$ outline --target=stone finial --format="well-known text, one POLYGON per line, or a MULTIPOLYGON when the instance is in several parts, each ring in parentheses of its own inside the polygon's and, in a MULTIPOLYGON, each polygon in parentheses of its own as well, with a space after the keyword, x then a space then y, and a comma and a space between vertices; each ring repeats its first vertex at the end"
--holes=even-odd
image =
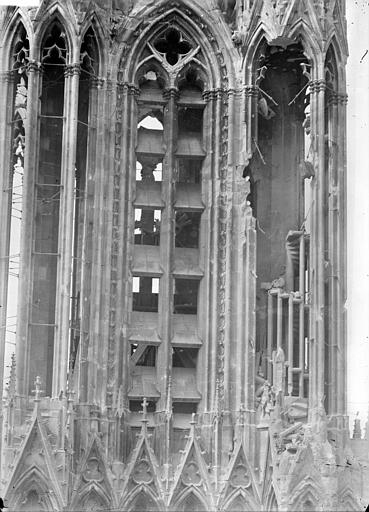
POLYGON ((196 421, 196 413, 192 413, 191 417, 190 426, 190 437, 194 438, 195 434, 195 427, 197 422, 196 421))
POLYGON ((168 378, 168 389, 167 394, 166 409, 165 411, 167 420, 169 420, 171 418, 172 414, 172 403, 171 405, 172 397, 172 380, 170 375, 168 378))
POLYGON ((16 386, 16 362, 15 355, 13 352, 11 356, 10 370, 8 387, 9 397, 11 399, 15 396, 16 386))
POLYGON ((142 435, 146 435, 147 433, 147 425, 148 421, 147 416, 147 412, 148 402, 146 397, 144 397, 142 403, 141 402, 142 407, 142 411, 141 412, 142 416, 141 423, 142 423, 141 432, 142 435))
POLYGON ((362 433, 361 429, 361 425, 359 416, 359 412, 357 412, 356 417, 354 421, 353 438, 356 439, 361 439, 362 433))
POLYGON ((369 410, 368 413, 366 422, 365 427, 365 432, 364 439, 368 440, 369 442, 369 410))
POLYGON ((35 396, 34 397, 34 402, 40 402, 42 390, 41 391, 41 386, 42 382, 40 377, 38 376, 37 376, 34 385, 35 383, 35 388, 33 391, 35 396))

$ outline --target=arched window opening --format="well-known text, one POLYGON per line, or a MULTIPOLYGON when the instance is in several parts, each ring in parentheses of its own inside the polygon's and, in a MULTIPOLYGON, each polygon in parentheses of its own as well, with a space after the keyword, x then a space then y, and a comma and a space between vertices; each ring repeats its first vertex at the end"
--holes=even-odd
POLYGON ((310 207, 305 204, 305 179, 310 177, 307 171, 313 167, 307 158, 309 140, 306 135, 309 119, 309 64, 300 43, 292 40, 285 48, 265 44, 256 73, 258 120, 257 139, 253 140, 254 152, 246 173, 251 185, 251 199, 259 227, 257 243, 258 248, 257 265, 258 284, 257 299, 257 349, 260 361, 259 374, 273 381, 272 360, 277 363, 276 355, 278 350, 278 358, 289 362, 288 373, 284 369, 279 383, 273 383, 286 394, 303 398, 307 396, 308 385, 307 348, 307 324, 305 317, 306 283, 309 279, 307 273, 309 252, 308 247, 309 239, 304 226, 306 214, 310 207))
POLYGON ((71 272, 72 280, 72 289, 70 307, 70 357, 69 370, 73 372, 81 337, 86 335, 88 330, 89 310, 84 308, 86 301, 80 300, 82 296, 89 297, 90 291, 88 278, 91 274, 92 249, 91 244, 93 233, 93 195, 96 143, 97 96, 99 84, 98 75, 98 65, 99 57, 96 36, 91 26, 86 32, 81 45, 80 54, 80 75, 79 80, 77 133, 75 177, 73 251, 73 259, 71 272))
POLYGON ((23 511, 31 511, 29 512, 35 511, 39 512, 43 510, 47 510, 48 508, 42 495, 41 495, 35 490, 30 490, 26 495, 23 500, 20 504, 20 506, 18 510, 23 511))
POLYGON ((15 350, 18 297, 18 289, 20 254, 20 240, 22 216, 24 161, 24 155, 26 143, 25 136, 25 125, 27 104, 28 84, 27 67, 29 56, 29 42, 25 28, 21 24, 17 31, 13 45, 11 66, 14 79, 13 84, 13 91, 11 91, 12 105, 11 119, 12 133, 11 137, 12 143, 8 182, 6 188, 9 197, 8 210, 8 244, 6 252, 9 256, 7 275, 7 291, 5 333, 5 367, 9 368, 7 364, 10 360, 11 355, 15 350))
MULTIPOLYGON (((324 105, 324 193, 323 198, 324 236, 324 258, 327 271, 324 284, 325 296, 325 319, 324 326, 327 349, 325 353, 325 374, 329 376, 336 371, 337 364, 335 350, 332 346, 337 346, 337 334, 332 327, 332 314, 336 305, 335 286, 334 280, 339 280, 339 272, 337 258, 334 254, 340 229, 338 198, 338 159, 337 144, 338 138, 337 134, 338 126, 338 72, 334 49, 330 46, 327 52, 325 62, 325 75, 326 85, 324 105)), ((335 413, 335 403, 337 399, 337 389, 333 388, 331 378, 325 378, 325 404, 327 412, 335 413)))
POLYGON ((156 63, 154 68, 151 60, 145 65, 144 65, 141 71, 141 75, 139 80, 140 96, 140 100, 149 100, 153 102, 159 101, 160 102, 162 101, 162 97, 165 84, 165 79, 163 76, 162 70, 157 68, 159 67, 156 63))
POLYGON ((140 492, 129 506, 127 510, 130 512, 155 512, 159 510, 154 500, 151 496, 144 492, 140 492))
MULTIPOLYGON (((181 404, 191 403, 191 411, 184 411, 189 414, 196 409, 201 396, 197 388, 197 356, 201 344, 199 332, 198 309, 203 272, 200 268, 200 258, 204 257, 202 243, 206 230, 203 214, 206 201, 204 182, 203 165, 207 153, 203 134, 206 120, 206 102, 203 97, 205 78, 205 73, 199 64, 191 61, 191 55, 196 55, 196 59, 201 59, 201 51, 186 33, 172 25, 155 34, 142 51, 143 65, 139 65, 136 80, 139 90, 136 109, 137 129, 135 144, 135 179, 131 182, 133 186, 131 219, 134 223, 131 272, 132 278, 132 309, 130 317, 130 344, 137 344, 134 358, 143 351, 145 346, 156 344, 158 348, 154 365, 170 373, 173 362, 169 356, 172 346, 183 351, 194 350, 196 355, 192 366, 176 367, 172 375, 173 404, 179 404, 174 412, 182 412, 181 404), (170 80, 167 72, 171 67, 173 75, 170 80), (191 344, 191 349, 183 345, 184 341, 191 344)), ((141 367, 136 363, 131 368, 129 397, 140 397, 145 385, 139 382, 140 377, 150 383, 150 399, 161 398, 155 385, 157 367, 141 367)))
POLYGON ((316 505, 312 500, 308 499, 302 503, 301 509, 300 507, 301 512, 315 512, 317 509, 316 505))
POLYGON ((61 191, 61 173, 64 119, 65 66, 67 62, 67 46, 65 34, 58 21, 54 21, 48 29, 41 46, 41 56, 43 69, 41 86, 39 123, 40 129, 39 158, 36 181, 36 199, 33 262, 33 292, 31 310, 31 348, 33 355, 30 361, 29 388, 31 392, 36 375, 40 375, 47 395, 51 393, 55 324, 56 281, 57 277, 58 255, 59 218, 61 191))
MULTIPOLYGON (((163 109, 159 107, 148 105, 142 105, 139 111, 139 121, 137 127, 136 172, 136 195, 135 206, 151 206, 153 210, 157 210, 162 206, 161 193, 161 184, 163 177, 162 173, 163 171, 164 143, 163 136, 164 130, 163 126, 164 114, 163 109)), ((160 218, 156 215, 159 221, 156 225, 156 231, 160 232, 160 218)))
POLYGON ((245 498, 240 495, 238 495, 238 496, 234 498, 228 506, 226 510, 229 512, 251 512, 256 509, 249 505, 245 498))
POLYGON ((176 508, 179 512, 204 512, 209 509, 205 505, 195 494, 191 493, 190 493, 180 502, 176 508))

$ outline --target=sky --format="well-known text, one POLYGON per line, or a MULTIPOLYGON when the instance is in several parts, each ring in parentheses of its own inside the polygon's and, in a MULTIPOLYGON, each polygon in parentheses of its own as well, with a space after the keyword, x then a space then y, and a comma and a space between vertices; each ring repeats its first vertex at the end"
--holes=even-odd
POLYGON ((348 156, 347 160, 348 240, 348 364, 348 409, 351 429, 354 415, 358 412, 363 424, 367 418, 369 406, 369 168, 369 19, 369 0, 346 0, 349 49, 349 56, 347 68, 347 88, 348 92, 347 119, 347 146, 348 156))

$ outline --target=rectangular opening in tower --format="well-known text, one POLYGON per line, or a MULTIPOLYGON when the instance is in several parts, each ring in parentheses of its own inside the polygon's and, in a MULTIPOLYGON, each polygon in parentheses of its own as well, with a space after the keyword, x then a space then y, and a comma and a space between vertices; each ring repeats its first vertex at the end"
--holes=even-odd
POLYGON ((159 278, 151 277, 133 276, 133 303, 132 307, 133 311, 150 312, 157 312, 158 310, 159 282, 160 284, 159 278))
POLYGON ((190 314, 194 315, 197 314, 198 291, 199 289, 199 281, 194 279, 178 278, 174 280, 174 314, 190 314))

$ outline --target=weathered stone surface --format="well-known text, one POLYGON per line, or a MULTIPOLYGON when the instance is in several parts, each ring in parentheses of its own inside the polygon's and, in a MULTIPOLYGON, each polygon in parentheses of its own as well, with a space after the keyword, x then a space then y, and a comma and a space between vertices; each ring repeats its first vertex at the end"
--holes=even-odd
MULTIPOLYGON (((345 93, 344 71, 347 49, 343 8, 337 1, 97 0, 42 1, 40 8, 0 8, 0 191, 1 246, 9 252, 14 240, 10 219, 15 213, 16 191, 9 182, 9 169, 24 169, 16 351, 2 408, 1 491, 10 510, 356 510, 368 497, 362 483, 368 475, 369 445, 356 423, 355 439, 349 441, 345 393, 345 329, 345 268, 340 259, 345 249, 344 197, 345 93), (188 228, 189 212, 201 213, 201 223, 191 232, 188 228), (311 205, 305 209, 303 180, 311 180, 311 205), (337 47, 328 46, 333 33, 337 47)), ((0 259, 0 304, 6 305, 9 264, 0 259)), ((1 326, 6 324, 6 311, 0 311, 1 326)))

